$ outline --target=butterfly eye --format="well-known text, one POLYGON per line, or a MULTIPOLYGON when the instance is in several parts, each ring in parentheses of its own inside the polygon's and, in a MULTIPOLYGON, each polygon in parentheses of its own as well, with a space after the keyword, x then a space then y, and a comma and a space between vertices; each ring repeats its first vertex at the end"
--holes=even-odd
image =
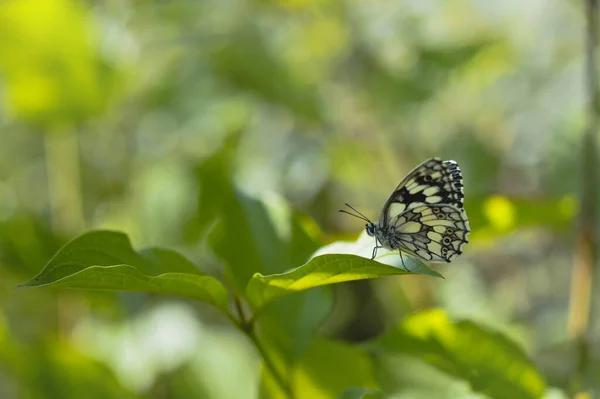
POLYGON ((449 228, 446 229, 446 234, 450 235, 453 234, 454 230, 453 232, 453 229, 449 228))
POLYGON ((443 243, 447 245, 448 245, 452 242, 451 241, 450 237, 444 237, 443 239, 443 243))
POLYGON ((437 216, 438 219, 443 219, 445 218, 445 214, 442 213, 438 213, 437 216))
POLYGON ((436 207, 434 207, 433 209, 432 207, 432 212, 436 214, 440 212, 440 209, 436 207))
POLYGON ((367 234, 371 236, 375 234, 375 227, 372 223, 370 224, 366 224, 366 228, 367 234))
POLYGON ((432 179, 433 178, 429 175, 428 175, 424 176, 425 183, 426 182, 430 182, 432 179))

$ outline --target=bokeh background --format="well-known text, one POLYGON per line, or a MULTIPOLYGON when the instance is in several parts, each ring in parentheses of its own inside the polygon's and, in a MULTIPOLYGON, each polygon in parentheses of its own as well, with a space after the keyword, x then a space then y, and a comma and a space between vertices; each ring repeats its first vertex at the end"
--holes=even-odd
MULTIPOLYGON (((222 275, 222 262, 205 239, 228 204, 222 183, 225 175, 244 196, 265 203, 274 216, 293 210, 319 245, 357 238, 364 224, 336 211, 347 201, 374 220, 394 186, 416 164, 431 156, 457 160, 464 173, 467 212, 474 232, 464 254, 451 264, 437 267, 445 280, 423 276, 390 278, 339 285, 330 290, 307 311, 318 315, 305 326, 319 336, 356 344, 377 336, 409 314, 422 309, 441 308, 454 317, 468 318, 508 334, 530 354, 546 378, 550 397, 561 397, 571 387, 579 356, 568 324, 574 310, 569 308, 573 257, 580 188, 582 138, 588 125, 585 68, 585 8, 583 2, 560 0, 394 0, 89 0, 0 0, 0 398, 192 398, 258 398, 261 360, 247 340, 212 309, 183 300, 140 294, 14 288, 37 273, 63 243, 90 229, 106 228, 127 232, 135 248, 157 245, 178 249, 209 274, 222 275)), ((481 397, 461 385, 456 391, 401 379, 411 371, 429 372, 398 359, 379 365, 405 398, 445 397, 481 397)), ((600 390, 598 340, 591 338, 587 385, 600 390)), ((592 312, 587 335, 600 337, 597 313, 592 312)), ((234 253, 239 236, 224 237, 234 253)))

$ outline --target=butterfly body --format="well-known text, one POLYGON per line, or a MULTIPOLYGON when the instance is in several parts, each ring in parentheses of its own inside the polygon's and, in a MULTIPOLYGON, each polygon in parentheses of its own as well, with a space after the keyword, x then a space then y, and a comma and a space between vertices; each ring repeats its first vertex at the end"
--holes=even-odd
POLYGON ((461 254, 463 245, 468 242, 467 237, 470 231, 467 215, 463 208, 463 186, 461 172, 455 161, 443 161, 437 158, 432 158, 415 167, 399 184, 385 203, 378 223, 374 223, 355 210, 367 223, 366 228, 367 234, 376 238, 376 245, 373 251, 373 259, 378 248, 403 251, 429 262, 449 262, 456 256, 461 254))
POLYGON ((399 245, 399 240, 396 235, 391 226, 381 227, 377 223, 372 223, 369 225, 367 225, 367 234, 375 237, 378 243, 384 248, 392 250, 397 249, 399 245))

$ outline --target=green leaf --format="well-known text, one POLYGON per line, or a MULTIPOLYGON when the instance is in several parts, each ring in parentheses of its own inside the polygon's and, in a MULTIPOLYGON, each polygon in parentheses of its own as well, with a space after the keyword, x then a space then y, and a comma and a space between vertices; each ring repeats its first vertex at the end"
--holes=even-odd
POLYGON ((400 326, 365 346, 376 353, 388 354, 406 354, 417 357, 446 373, 469 382, 473 390, 487 395, 492 398, 536 399, 541 397, 545 390, 545 382, 533 363, 519 346, 500 333, 488 330, 470 321, 451 321, 442 310, 433 310, 413 315, 405 320, 400 326))
POLYGON ((390 352, 391 353, 380 353, 376 356, 372 356, 375 376, 382 392, 388 393, 391 397, 398 398, 409 397, 413 399, 468 399, 483 398, 483 395, 475 395, 468 383, 463 380, 447 374, 439 369, 427 363, 418 357, 390 352))
POLYGON ((337 399, 385 399, 386 397, 384 394, 376 390, 353 387, 345 390, 337 399))
POLYGON ((227 291, 219 281, 213 277, 203 275, 184 273, 167 273, 152 277, 143 274, 133 266, 127 265, 116 265, 114 266, 92 266, 58 280, 34 279, 20 285, 26 287, 52 286, 68 288, 108 290, 131 291, 184 296, 199 300, 213 305, 227 312, 227 291))
POLYGON ((251 92, 264 100, 289 109, 300 119, 310 121, 319 122, 323 119, 319 103, 318 93, 312 86, 304 84, 290 73, 290 69, 285 67, 275 53, 269 51, 267 41, 263 38, 259 29, 253 24, 245 24, 232 34, 229 42, 212 53, 210 58, 211 64, 216 74, 237 89, 251 92))
MULTIPOLYGON (((305 354, 293 365, 289 369, 289 377, 296 398, 326 399, 336 398, 344 392, 349 387, 363 387, 367 389, 378 389, 374 376, 372 362, 368 355, 362 348, 342 342, 324 339, 316 339, 305 354)), ((260 397, 273 399, 286 397, 274 383, 269 373, 264 371, 260 397)))
POLYGON ((151 264, 154 269, 155 273, 163 271, 197 274, 202 274, 198 268, 190 261, 182 255, 174 251, 162 248, 152 247, 140 250, 139 253, 143 258, 151 264))
POLYGON ((304 265, 285 273, 265 276, 259 273, 254 274, 247 287, 246 292, 248 298, 255 308, 260 308, 279 297, 319 286, 357 280, 367 279, 386 276, 419 274, 442 277, 439 273, 430 269, 421 262, 412 257, 406 256, 406 265, 410 272, 398 267, 384 264, 355 255, 341 254, 326 254, 314 258, 304 265))
POLYGON ((24 287, 33 287, 50 286, 81 289, 132 291, 185 296, 205 302, 215 306, 227 313, 228 292, 218 279, 202 274, 188 259, 173 251, 156 248, 149 248, 139 252, 134 251, 126 235, 121 233, 109 231, 92 231, 79 236, 61 248, 36 277, 20 285, 24 287))

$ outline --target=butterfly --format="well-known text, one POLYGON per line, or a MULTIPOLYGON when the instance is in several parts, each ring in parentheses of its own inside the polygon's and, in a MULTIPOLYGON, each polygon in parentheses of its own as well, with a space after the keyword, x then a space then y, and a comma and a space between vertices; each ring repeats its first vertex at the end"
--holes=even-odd
POLYGON ((464 199, 462 175, 457 163, 451 160, 443 161, 438 158, 432 158, 421 163, 405 176, 392 193, 384 205, 378 223, 371 222, 368 218, 351 206, 346 204, 354 213, 343 210, 339 211, 367 221, 366 229, 368 236, 374 236, 376 240, 371 259, 374 259, 379 248, 394 250, 398 249, 405 269, 402 251, 428 262, 450 262, 456 256, 461 255, 463 246, 468 242, 469 222, 463 206, 464 199))

